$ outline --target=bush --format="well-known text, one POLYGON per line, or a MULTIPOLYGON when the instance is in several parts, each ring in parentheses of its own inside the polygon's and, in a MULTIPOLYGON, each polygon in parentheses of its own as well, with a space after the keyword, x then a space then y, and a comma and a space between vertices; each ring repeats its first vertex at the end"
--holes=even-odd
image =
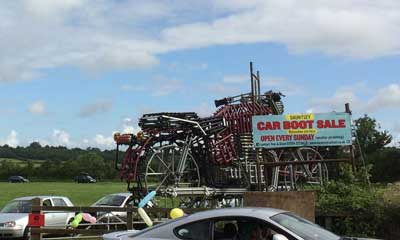
POLYGON ((385 148, 372 154, 368 157, 374 165, 372 173, 372 180, 375 182, 391 182, 400 181, 400 149, 396 148, 385 148))
POLYGON ((381 227, 383 222, 383 214, 382 197, 380 193, 374 189, 370 189, 364 185, 352 183, 351 184, 342 182, 330 182, 318 193, 317 204, 317 208, 323 213, 341 216, 340 220, 334 222, 332 231, 340 235, 345 236, 372 237, 376 237, 382 235, 382 231, 381 227))
POLYGON ((396 240, 400 239, 400 206, 398 205, 386 205, 385 209, 384 210, 384 220, 383 224, 382 229, 384 233, 383 235, 384 239, 389 240, 396 240))

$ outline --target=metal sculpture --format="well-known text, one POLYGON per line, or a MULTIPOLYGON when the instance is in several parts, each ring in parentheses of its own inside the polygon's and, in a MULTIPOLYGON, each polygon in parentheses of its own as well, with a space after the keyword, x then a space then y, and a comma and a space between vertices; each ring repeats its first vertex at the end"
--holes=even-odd
MULTIPOLYGON (((325 163, 317 162, 323 158, 316 148, 298 148, 269 150, 254 148, 252 140, 252 131, 251 120, 253 115, 283 114, 284 108, 281 98, 285 96, 278 92, 270 91, 260 94, 260 76, 258 71, 254 75, 252 63, 250 63, 251 92, 214 101, 218 110, 211 116, 203 119, 193 112, 182 112, 176 113, 168 112, 145 114, 140 118, 139 123, 142 131, 137 134, 115 134, 114 138, 117 144, 117 155, 120 145, 126 145, 127 149, 121 163, 116 165, 120 171, 120 178, 128 182, 128 188, 135 196, 142 197, 148 192, 154 190, 165 193, 175 189, 192 192, 204 186, 204 192, 211 191, 219 192, 223 191, 214 189, 235 189, 239 192, 246 190, 285 191, 302 187, 309 184, 320 184, 327 178, 328 172, 325 163), (297 161, 315 161, 309 164, 295 165, 288 164, 269 168, 264 167, 266 163, 287 162, 297 161)), ((195 203, 192 196, 188 201, 195 203)))

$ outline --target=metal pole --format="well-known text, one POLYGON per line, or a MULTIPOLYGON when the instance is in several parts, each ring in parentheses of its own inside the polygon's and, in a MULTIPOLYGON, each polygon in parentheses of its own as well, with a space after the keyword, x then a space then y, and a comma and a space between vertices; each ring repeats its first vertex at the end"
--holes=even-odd
POLYGON ((258 70, 257 73, 257 100, 260 100, 261 97, 260 94, 261 96, 260 91, 260 74, 258 70))
POLYGON ((261 178, 262 180, 261 175, 261 167, 259 153, 260 148, 256 148, 255 150, 256 152, 256 160, 257 174, 258 190, 258 191, 262 191, 261 178))
POLYGON ((115 167, 115 170, 119 171, 121 169, 118 168, 119 154, 119 144, 117 144, 116 151, 115 167))
POLYGON ((251 88, 251 97, 254 104, 254 88, 253 73, 253 64, 254 63, 250 62, 250 72, 251 88))

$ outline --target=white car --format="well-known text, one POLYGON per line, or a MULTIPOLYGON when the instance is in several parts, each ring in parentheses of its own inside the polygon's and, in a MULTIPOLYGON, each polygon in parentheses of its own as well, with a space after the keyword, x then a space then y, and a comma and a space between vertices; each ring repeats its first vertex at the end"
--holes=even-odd
MULTIPOLYGON (((93 207, 120 207, 122 208, 128 206, 133 206, 135 203, 133 199, 132 198, 132 193, 116 193, 114 194, 110 194, 103 197, 90 206, 93 207)), ((108 221, 110 220, 114 222, 117 221, 121 220, 125 220, 126 218, 127 213, 123 211, 121 212, 98 212, 97 215, 98 220, 103 221, 108 221)))
MULTIPOLYGON (((7 204, 5 206, 0 212, 0 239, 15 238, 20 238, 29 239, 30 233, 30 229, 28 226, 28 222, 29 214, 31 210, 32 203, 32 199, 37 198, 41 198, 44 206, 73 206, 72 202, 66 197, 60 196, 29 196, 14 199, 7 204)), ((45 227, 66 227, 69 222, 73 219, 75 213, 71 212, 49 211, 44 212, 45 218, 45 227)))

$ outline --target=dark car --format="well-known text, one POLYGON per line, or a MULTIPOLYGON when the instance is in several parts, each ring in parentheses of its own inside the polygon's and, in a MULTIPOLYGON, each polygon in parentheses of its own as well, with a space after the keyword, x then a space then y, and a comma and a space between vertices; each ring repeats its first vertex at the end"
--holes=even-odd
POLYGON ((80 183, 95 183, 97 182, 96 179, 95 179, 89 175, 79 175, 75 177, 74 180, 75 182, 80 183))
POLYGON ((29 180, 21 176, 12 176, 8 178, 8 182, 13 183, 25 183, 30 182, 29 180))

